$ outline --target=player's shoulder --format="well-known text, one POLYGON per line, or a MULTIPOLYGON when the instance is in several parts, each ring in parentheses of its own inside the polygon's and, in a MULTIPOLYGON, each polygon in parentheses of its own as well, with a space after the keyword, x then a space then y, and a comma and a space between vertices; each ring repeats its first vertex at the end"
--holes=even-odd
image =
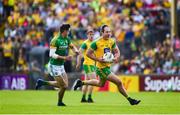
POLYGON ((112 37, 108 40, 115 41, 115 39, 116 38, 112 37))
POLYGON ((101 42, 102 38, 103 37, 99 37, 93 41, 94 43, 101 42))
POLYGON ((87 38, 84 42, 83 40, 83 44, 87 44, 88 43, 88 39, 87 38))
POLYGON ((81 47, 81 48, 86 49, 87 45, 87 41, 86 40, 82 42, 81 47))
POLYGON ((108 40, 110 40, 110 42, 115 43, 116 41, 114 37, 112 37, 108 40))
POLYGON ((102 38, 100 37, 96 39, 91 43, 90 47, 91 45, 91 48, 95 48, 96 49, 98 45, 102 43, 100 40, 102 38))
POLYGON ((51 39, 51 42, 56 41, 58 39, 59 35, 60 34, 56 35, 51 39))
POLYGON ((50 44, 51 45, 55 45, 58 39, 58 35, 56 35, 51 39, 50 44))

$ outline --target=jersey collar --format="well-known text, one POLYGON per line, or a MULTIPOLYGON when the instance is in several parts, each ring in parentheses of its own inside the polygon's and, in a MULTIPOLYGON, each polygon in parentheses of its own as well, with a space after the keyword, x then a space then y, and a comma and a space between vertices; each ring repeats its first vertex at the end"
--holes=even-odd
POLYGON ((67 39, 67 37, 63 37, 59 32, 59 38, 62 39, 67 39))

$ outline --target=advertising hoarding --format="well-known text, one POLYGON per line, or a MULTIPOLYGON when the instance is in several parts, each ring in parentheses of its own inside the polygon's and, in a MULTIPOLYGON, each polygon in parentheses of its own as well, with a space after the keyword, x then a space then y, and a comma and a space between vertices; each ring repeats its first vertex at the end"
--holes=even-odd
POLYGON ((28 76, 23 74, 0 74, 0 89, 7 90, 24 90, 28 88, 28 76))
POLYGON ((140 91, 153 91, 158 92, 165 91, 163 92, 169 91, 173 91, 180 92, 180 76, 172 75, 146 75, 148 76, 144 75, 142 76, 140 76, 140 91))

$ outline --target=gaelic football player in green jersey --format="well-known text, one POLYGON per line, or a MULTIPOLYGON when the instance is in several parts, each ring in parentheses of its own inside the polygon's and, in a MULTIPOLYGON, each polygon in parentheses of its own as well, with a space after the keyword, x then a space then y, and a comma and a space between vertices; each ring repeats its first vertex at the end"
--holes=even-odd
MULTIPOLYGON (((90 46, 90 45, 93 40, 94 35, 94 31, 90 26, 87 30, 87 40, 84 41, 81 46, 79 50, 80 54, 81 55, 78 55, 76 68, 79 69, 81 65, 81 60, 83 56, 84 58, 83 67, 85 74, 85 80, 94 79, 96 79, 95 68, 95 61, 86 56, 87 51, 90 46)), ((93 102, 92 97, 93 86, 89 85, 85 85, 82 87, 82 91, 83 95, 81 101, 82 102, 87 102, 91 103, 93 102), (88 98, 86 101, 86 93, 88 93, 88 98)))
POLYGON ((113 62, 116 63, 119 61, 120 53, 119 49, 118 48, 114 39, 112 38, 111 37, 111 31, 108 25, 103 25, 101 29, 102 35, 101 37, 94 41, 93 42, 88 50, 87 55, 90 58, 95 61, 96 61, 96 73, 100 78, 100 80, 98 80, 94 79, 85 81, 77 80, 75 84, 74 89, 75 90, 79 87, 83 86, 84 85, 91 85, 100 87, 104 86, 104 85, 106 81, 107 80, 114 83, 117 87, 120 93, 128 100, 131 105, 135 105, 139 104, 140 100, 136 100, 129 97, 125 90, 123 85, 120 79, 113 73, 110 70, 111 63, 109 62, 107 62, 102 58, 105 53, 109 52, 114 54, 114 57, 113 62))
POLYGON ((64 62, 67 60, 71 60, 73 56, 67 55, 67 51, 70 47, 76 54, 79 54, 79 52, 75 46, 73 45, 68 37, 68 34, 70 30, 70 25, 68 24, 62 24, 60 27, 60 31, 58 35, 53 38, 50 43, 50 54, 49 52, 50 60, 48 66, 48 70, 50 74, 50 75, 54 77, 55 81, 45 81, 41 79, 38 79, 36 85, 36 89, 38 89, 42 86, 44 85, 48 85, 53 86, 59 88, 58 97, 58 106, 65 106, 64 102, 63 104, 63 99, 64 93, 66 89, 68 86, 68 78, 64 68, 64 62))

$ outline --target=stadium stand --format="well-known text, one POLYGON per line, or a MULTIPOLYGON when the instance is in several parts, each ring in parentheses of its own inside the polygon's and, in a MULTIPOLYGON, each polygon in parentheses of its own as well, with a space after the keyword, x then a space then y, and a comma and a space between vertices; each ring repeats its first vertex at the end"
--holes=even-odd
MULTIPOLYGON (((154 74, 152 73, 161 74, 180 74, 180 39, 178 35, 174 35, 174 37, 170 38, 169 30, 170 26, 170 18, 169 9, 171 5, 169 0, 81 0, 77 1, 71 0, 0 0, 0 24, 0 35, 0 72, 8 72, 29 71, 30 60, 29 59, 29 53, 33 47, 40 46, 48 48, 49 42, 53 35, 57 34, 59 27, 62 23, 68 23, 72 25, 72 30, 70 36, 77 46, 80 46, 81 41, 85 39, 85 29, 87 26, 91 26, 96 29, 96 37, 100 36, 99 27, 103 24, 109 24, 113 31, 113 37, 115 37, 121 52, 121 62, 112 67, 115 72, 127 74, 154 74)), ((73 68, 75 61, 67 63, 71 63, 73 68)), ((180 1, 178 1, 178 7, 180 7, 180 1)), ((71 72, 76 69, 72 69, 68 72, 71 72)))

